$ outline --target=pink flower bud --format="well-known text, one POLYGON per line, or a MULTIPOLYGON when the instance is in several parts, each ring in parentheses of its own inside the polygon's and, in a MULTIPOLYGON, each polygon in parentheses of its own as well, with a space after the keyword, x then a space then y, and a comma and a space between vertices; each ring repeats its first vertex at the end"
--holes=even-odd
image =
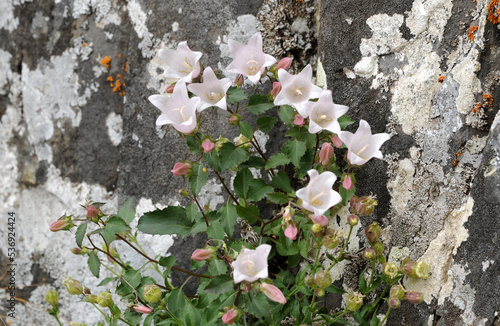
POLYGON ((373 222, 373 223, 365 228, 365 234, 370 243, 374 243, 375 242, 381 237, 382 231, 380 227, 377 222, 373 222))
POLYGON ((203 146, 204 153, 212 152, 215 146, 215 143, 211 142, 210 139, 205 139, 202 143, 202 148, 203 146))
POLYGON ((175 164, 173 169, 171 171, 174 175, 175 176, 182 176, 187 174, 190 170, 192 166, 191 163, 180 162, 175 164))
POLYGON ((239 315, 237 310, 233 309, 229 309, 222 317, 222 320, 224 324, 232 325, 234 323, 238 316, 239 315))
POLYGON ((392 309, 396 309, 400 307, 401 304, 400 299, 399 299, 395 297, 389 300, 389 305, 392 309))
POLYGON ((402 285, 398 284, 394 285, 390 288, 390 298, 392 298, 403 299, 405 295, 405 290, 402 285))
POLYGON ((275 72, 277 72, 281 69, 282 69, 286 70, 290 68, 292 61, 292 59, 288 57, 284 57, 286 58, 281 59, 278 64, 277 64, 275 68, 275 72))
POLYGON ((327 217, 324 215, 322 215, 318 217, 314 215, 309 215, 309 216, 314 223, 319 224, 324 227, 326 227, 327 226, 329 221, 327 217))
POLYGON ((241 118, 242 117, 235 114, 234 114, 230 116, 229 120, 229 124, 232 125, 239 125, 241 118))
POLYGON ((196 261, 199 261, 210 260, 216 257, 216 249, 217 248, 208 246, 203 249, 196 249, 193 253, 191 258, 196 261))
POLYGON ((353 187, 353 183, 350 174, 345 174, 344 176, 343 174, 343 179, 342 186, 347 190, 351 190, 353 187))
POLYGON ((283 304, 285 304, 287 301, 285 297, 281 291, 275 286, 271 284, 266 283, 262 282, 264 283, 261 283, 259 288, 261 292, 263 292, 270 300, 283 304))
POLYGON ((133 310, 134 310, 139 313, 145 314, 149 314, 153 312, 153 309, 150 308, 146 306, 140 305, 135 305, 137 306, 133 306, 133 310))
POLYGON ((289 222, 287 226, 284 233, 286 237, 290 239, 291 240, 295 240, 298 232, 298 230, 294 223, 293 222, 289 222))
POLYGON ((416 277, 415 269, 417 263, 414 261, 409 261, 403 266, 403 270, 404 274, 408 276, 409 277, 416 277))
POLYGON ((331 138, 333 145, 337 148, 341 148, 343 143, 341 139, 336 135, 332 135, 334 136, 331 136, 331 138))
POLYGON ((405 295, 405 299, 412 303, 417 304, 419 304, 423 302, 424 298, 423 294, 419 292, 413 291, 409 292, 408 291, 405 295))
POLYGON ((329 142, 325 142, 322 146, 319 155, 319 159, 320 163, 324 166, 326 166, 330 164, 330 161, 333 155, 333 147, 329 142))
POLYGON ((349 225, 354 226, 358 224, 360 219, 357 215, 351 214, 350 214, 347 219, 349 225))
POLYGON ((243 85, 244 81, 244 76, 241 74, 239 74, 236 78, 234 82, 238 87, 241 87, 243 85))
POLYGON ((363 251, 362 256, 362 257, 368 261, 372 261, 377 256, 376 252, 372 249, 371 248, 367 248, 363 251))
POLYGON ((294 119, 293 124, 298 126, 301 127, 304 125, 304 119, 301 115, 297 114, 294 119))
POLYGON ((273 82, 273 87, 271 93, 271 95, 273 96, 274 100, 280 92, 282 88, 282 86, 280 82, 273 82))
POLYGON ((93 220, 98 218, 101 213, 100 210, 93 205, 86 207, 87 211, 87 217, 93 220))
POLYGON ((174 89, 175 85, 171 85, 167 87, 165 91, 167 94, 172 94, 174 89))
POLYGON ((70 216, 66 216, 68 217, 63 217, 60 219, 52 223, 49 228, 52 232, 57 232, 63 230, 67 230, 71 229, 74 225, 72 221, 70 216))

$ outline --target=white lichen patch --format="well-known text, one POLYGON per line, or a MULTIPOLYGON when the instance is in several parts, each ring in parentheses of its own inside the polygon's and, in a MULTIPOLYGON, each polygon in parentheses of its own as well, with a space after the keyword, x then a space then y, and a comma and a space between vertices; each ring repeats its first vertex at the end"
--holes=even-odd
POLYGON ((447 21, 451 15, 451 11, 453 6, 453 0, 435 0, 431 1, 421 0, 415 0, 413 3, 412 9, 408 16, 406 23, 410 29, 412 34, 416 35, 417 37, 421 34, 425 34, 425 32, 438 37, 440 39, 442 38, 447 21))
MULTIPOLYGON (((434 240, 432 240, 426 252, 419 260, 429 262, 431 269, 429 279, 424 280, 408 278, 404 280, 405 287, 409 290, 419 291, 423 293, 425 302, 430 303, 433 297, 438 298, 438 304, 442 305, 445 299, 449 297, 454 289, 454 282, 457 277, 450 268, 458 247, 468 238, 468 232, 463 225, 471 215, 474 202, 472 197, 468 197, 467 201, 459 208, 451 212, 445 219, 443 228, 434 240)), ((469 302, 472 308, 473 301, 469 302)))
POLYGON ((12 0, 2 0, 4 1, 0 1, 0 12, 2 13, 0 16, 0 29, 4 29, 10 32, 14 31, 18 26, 20 20, 16 17, 14 17, 14 11, 15 9, 12 0))
POLYGON ((394 172, 394 178, 391 178, 388 183, 387 186, 392 198, 391 203, 393 209, 398 213, 403 213, 406 208, 408 203, 412 197, 412 181, 414 177, 415 173, 415 169, 410 159, 406 158, 398 162, 396 170, 394 172))
POLYGON ((8 52, 4 51, 0 48, 0 95, 4 95, 8 93, 7 92, 4 88, 9 82, 12 78, 12 72, 10 68, 10 61, 12 57, 12 55, 8 52))
POLYGON ((118 146, 121 142, 123 135, 123 123, 122 116, 115 113, 116 112, 112 112, 107 116, 106 120, 107 132, 109 137, 111 141, 114 146, 118 146))
POLYGON ((402 264, 403 260, 410 257, 410 249, 407 247, 401 247, 395 246, 393 247, 392 247, 388 257, 388 261, 394 263, 398 266, 402 266, 402 264))
POLYGON ((491 265, 495 263, 495 261, 493 260, 487 260, 483 262, 482 263, 482 271, 485 272, 491 265))
POLYGON ((224 203, 223 190, 223 186, 218 180, 214 179, 209 179, 205 185, 202 188, 199 193, 198 198, 199 202, 202 207, 208 204, 211 210, 214 210, 220 207, 224 203))
POLYGON ((476 74, 480 69, 479 57, 480 51, 474 47, 465 58, 453 68, 452 72, 454 79, 460 82, 459 94, 455 101, 455 104, 459 113, 466 114, 471 110, 475 103, 475 94, 481 92, 481 84, 476 74))

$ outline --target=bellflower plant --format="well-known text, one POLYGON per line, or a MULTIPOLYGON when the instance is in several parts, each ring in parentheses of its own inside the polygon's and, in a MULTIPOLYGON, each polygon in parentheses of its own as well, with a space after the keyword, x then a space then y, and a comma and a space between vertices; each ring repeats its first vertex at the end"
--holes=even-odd
POLYGON ((203 72, 203 83, 194 83, 187 86, 188 90, 200 98, 200 104, 197 110, 200 112, 207 108, 212 106, 216 106, 224 110, 227 108, 226 103, 226 93, 230 86, 231 86, 232 82, 229 78, 218 79, 213 71, 209 66, 203 72))
POLYGON ((168 78, 178 79, 183 81, 186 83, 190 83, 194 78, 198 77, 201 71, 201 67, 199 61, 203 53, 190 50, 190 49, 185 41, 178 44, 177 50, 165 49, 159 50, 159 57, 166 63, 168 67, 164 72, 164 76, 168 78))
POLYGON ((341 130, 338 122, 338 118, 346 113, 349 108, 346 106, 334 104, 332 98, 332 93, 329 91, 323 91, 317 102, 309 102, 305 104, 308 108, 310 121, 309 126, 309 132, 314 134, 319 132, 322 130, 327 130, 333 133, 339 133, 341 130))
POLYGON ((332 172, 324 172, 319 174, 317 170, 312 169, 307 172, 309 174, 310 180, 309 184, 304 188, 299 189, 296 194, 298 198, 302 199, 302 205, 305 209, 314 213, 314 215, 319 216, 323 215, 328 209, 339 203, 342 199, 339 193, 333 190, 332 188, 337 178, 332 172))
POLYGON ((232 264, 234 270, 233 273, 234 282, 239 283, 243 281, 249 282, 253 282, 261 278, 268 278, 268 265, 267 258, 271 250, 271 245, 264 244, 259 246, 254 250, 244 248, 240 253, 237 258, 232 264))

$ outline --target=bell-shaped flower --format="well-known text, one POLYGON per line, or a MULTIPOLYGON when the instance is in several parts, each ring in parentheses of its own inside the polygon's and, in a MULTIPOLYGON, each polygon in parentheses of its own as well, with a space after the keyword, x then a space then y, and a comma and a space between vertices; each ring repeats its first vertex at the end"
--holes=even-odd
POLYGON ((236 259, 232 264, 233 270, 233 278, 235 283, 239 283, 243 281, 253 282, 261 278, 268 278, 268 263, 267 258, 271 250, 271 246, 267 244, 259 245, 255 250, 244 248, 242 250, 236 259))
POLYGON ((262 38, 260 33, 257 33, 252 36, 247 45, 233 40, 228 40, 228 45, 234 59, 226 68, 227 71, 241 74, 248 77, 251 82, 255 84, 259 81, 264 70, 278 61, 273 57, 263 52, 262 47, 262 38))
POLYGON ((190 50, 186 41, 183 42, 179 43, 176 50, 168 49, 163 49, 159 51, 160 58, 167 64, 168 68, 164 72, 164 77, 179 79, 189 83, 195 78, 199 76, 201 69, 199 61, 203 53, 190 50))
POLYGON ((196 109, 200 100, 198 97, 189 98, 186 86, 184 81, 179 81, 175 86, 172 96, 160 95, 153 95, 148 98, 150 102, 158 108, 162 113, 158 118, 156 122, 156 126, 161 126, 166 124, 170 124, 177 130, 182 133, 187 134, 191 133, 195 129, 197 124, 196 115, 196 109))
POLYGON ((259 289, 262 292, 266 295, 269 299, 282 304, 285 304, 287 301, 284 295, 281 290, 277 287, 275 285, 264 282, 260 284, 259 289))
POLYGON ((285 236, 291 240, 295 240, 298 232, 298 230, 294 222, 292 221, 287 223, 286 222, 286 227, 284 232, 285 236))
POLYGON ((210 67, 206 67, 203 73, 203 83, 194 83, 187 86, 188 90, 200 98, 201 101, 198 110, 200 112, 207 108, 212 106, 216 106, 224 110, 227 110, 226 99, 227 96, 226 93, 229 88, 232 84, 232 81, 228 78, 218 79, 213 71, 210 67))
POLYGON ((302 206, 307 210, 313 212, 315 216, 321 216, 331 207, 339 203, 342 199, 339 193, 333 190, 332 188, 337 178, 333 173, 328 171, 320 174, 314 168, 308 171, 310 179, 309 184, 304 188, 299 189, 296 193, 298 198, 302 199, 302 206))
POLYGON ((319 216, 313 215, 309 215, 309 216, 314 223, 319 224, 324 227, 326 227, 327 226, 329 222, 328 218, 324 215, 319 216))
POLYGON ((308 102, 310 123, 309 124, 309 133, 317 133, 324 129, 338 134, 341 130, 338 122, 338 118, 346 113, 348 109, 348 106, 338 105, 333 103, 331 91, 325 90, 327 91, 323 91, 317 102, 308 102))
POLYGON ((347 158, 350 164, 359 166, 363 165, 373 157, 382 159, 383 155, 380 148, 384 142, 390 139, 389 134, 385 133, 376 134, 372 135, 370 125, 365 121, 360 119, 359 128, 354 134, 346 131, 342 131, 338 134, 339 138, 343 141, 348 149, 347 158))
POLYGON ((309 99, 318 98, 322 94, 323 90, 312 83, 312 69, 311 65, 307 65, 298 75, 292 75, 283 69, 278 70, 279 79, 282 85, 282 89, 275 99, 274 102, 275 105, 289 105, 295 108, 303 118, 308 118, 311 107, 308 103, 309 99))

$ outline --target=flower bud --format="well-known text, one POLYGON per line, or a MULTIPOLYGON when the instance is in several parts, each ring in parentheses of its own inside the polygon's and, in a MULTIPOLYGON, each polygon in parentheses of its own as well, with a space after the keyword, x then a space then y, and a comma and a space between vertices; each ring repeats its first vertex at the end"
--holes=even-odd
POLYGON ((239 126, 239 124, 241 120, 241 116, 234 114, 229 117, 229 124, 235 126, 239 126))
POLYGON ((301 127, 303 126, 305 122, 303 117, 299 114, 297 114, 294 119, 293 124, 298 126, 301 127))
POLYGON ((73 254, 78 255, 85 255, 89 253, 89 249, 86 247, 84 247, 80 248, 77 247, 70 249, 73 254))
POLYGON ((309 274, 305 277, 304 281, 309 287, 313 287, 315 284, 315 280, 313 276, 309 274))
POLYGON ((230 309, 222 316, 222 320, 224 324, 232 325, 238 319, 239 315, 240 315, 238 310, 234 309, 230 309))
POLYGON ((421 261, 417 263, 415 267, 415 273, 418 278, 425 279, 429 277, 430 267, 428 263, 423 261, 421 261))
POLYGON ((71 219, 71 216, 64 216, 59 219, 51 224, 49 228, 51 232, 57 232, 63 230, 67 230, 71 229, 74 225, 71 219))
POLYGON ((350 214, 347 219, 348 223, 350 226, 354 226, 358 224, 360 219, 357 215, 351 214, 350 214))
POLYGON ((79 282, 80 281, 74 280, 70 277, 67 278, 67 279, 62 282, 62 283, 67 289, 69 294, 74 295, 78 295, 83 293, 83 287, 81 283, 79 282))
POLYGON ((396 309, 400 307, 401 305, 401 300, 395 297, 394 298, 390 298, 388 303, 389 305, 392 309, 396 309))
POLYGON ((84 301, 87 302, 93 303, 97 303, 98 297, 96 295, 92 294, 88 294, 85 298, 84 301))
POLYGON ((97 298, 97 302, 100 306, 104 307, 108 307, 112 305, 113 303, 112 297, 111 293, 107 292, 101 292, 97 298))
POLYGON ((162 292, 158 285, 145 285, 143 291, 143 296, 145 300, 151 303, 157 303, 161 300, 162 294, 162 292))
POLYGON ((236 78, 234 82, 238 87, 241 87, 243 85, 244 81, 244 76, 241 74, 239 74, 236 78))
POLYGON ((399 268, 395 264, 391 262, 386 262, 388 263, 383 264, 383 274, 384 274, 392 279, 393 278, 394 278, 398 275, 399 271, 399 268))
POLYGON ((369 248, 366 248, 363 252, 362 254, 363 258, 367 260, 367 261, 371 261, 376 258, 377 254, 376 253, 373 249, 369 248))
POLYGON ((381 237, 382 231, 380 227, 377 222, 373 222, 373 223, 365 228, 365 233, 366 237, 370 243, 374 243, 381 237))
POLYGON ((316 275, 314 277, 314 281, 318 288, 324 289, 332 284, 332 278, 329 272, 323 270, 316 273, 316 275))
POLYGON ((385 249, 383 243, 381 241, 377 241, 371 245, 371 247, 375 252, 377 256, 381 255, 384 251, 385 249))
POLYGON ((286 58, 281 59, 276 66, 274 70, 276 73, 281 69, 287 70, 290 68, 292 61, 292 59, 288 57, 284 57, 286 58))
POLYGON ((403 299, 405 296, 405 290, 402 285, 398 284, 394 285, 393 285, 390 290, 390 298, 392 298, 403 299))
POLYGON ((87 287, 85 285, 83 292, 83 294, 87 295, 91 294, 91 290, 87 287))
POLYGON ((284 295, 279 288, 278 288, 272 284, 269 284, 264 282, 260 284, 259 289, 262 292, 271 300, 282 304, 285 304, 287 301, 284 295))
POLYGON ((316 237, 322 236, 323 226, 317 223, 313 224, 313 225, 311 229, 312 234, 316 237))
POLYGON ((322 244, 328 249, 333 249, 339 245, 340 244, 340 240, 337 238, 337 234, 332 230, 331 229, 327 229, 322 239, 322 244))
POLYGON ((295 240, 298 232, 298 230, 294 222, 288 222, 286 228, 284 232, 285 236, 291 240, 295 240))
POLYGON ((337 136, 339 135, 335 135, 331 136, 331 138, 333 145, 337 148, 341 148, 343 144, 342 140, 337 136))
POLYGON ((203 249, 196 249, 193 253, 191 258, 196 261, 200 261, 209 260, 209 261, 216 258, 216 252, 217 248, 215 247, 209 246, 205 246, 205 248, 203 249))
POLYGON ((358 292, 353 292, 349 294, 348 294, 346 298, 346 309, 349 311, 356 311, 360 309, 363 304, 363 301, 364 295, 358 292))
POLYGON ((202 147, 204 151, 204 153, 208 153, 209 152, 211 153, 215 146, 215 143, 211 142, 211 140, 207 138, 202 143, 202 147))
POLYGON ((378 204, 378 203, 375 196, 365 196, 361 197, 353 196, 351 197, 350 202, 351 211, 353 211, 353 213, 358 215, 365 216, 372 214, 375 208, 378 204))
POLYGON ((280 92, 282 88, 282 86, 280 82, 273 82, 273 87, 271 91, 271 94, 273 98, 274 100, 280 92))
POLYGON ((58 294, 55 290, 51 289, 52 290, 48 290, 45 295, 45 299, 47 302, 48 303, 54 307, 56 307, 58 304, 58 294))
POLYGON ((145 314, 149 314, 153 312, 153 309, 150 308, 146 306, 140 305, 135 305, 134 307, 133 305, 133 310, 139 313, 145 314))
POLYGON ((319 224, 324 227, 326 227, 327 226, 329 221, 327 217, 324 215, 322 215, 318 217, 314 215, 308 215, 315 224, 319 224))
POLYGON ((351 174, 344 174, 342 177, 342 184, 343 188, 347 190, 351 190, 353 187, 353 182, 351 176, 351 174))
POLYGON ((179 190, 179 194, 183 197, 188 197, 189 195, 189 191, 185 188, 179 190))
POLYGON ((404 264, 403 268, 402 268, 405 275, 409 277, 416 277, 415 269, 417 263, 414 261, 410 261, 405 264, 404 264))
POLYGON ((419 304, 423 302, 424 298, 423 294, 420 292, 412 291, 405 293, 405 299, 412 303, 417 304, 419 304))
MULTIPOLYGON (((228 140, 230 139, 219 137, 216 142, 215 144, 215 148, 218 152, 220 150, 223 145, 224 144, 232 141, 228 140)), ((242 118, 238 116, 240 119, 242 118)), ((239 120, 238 123, 239 125, 239 120)), ((231 121, 231 118, 230 119, 231 121)))
POLYGON ((320 288, 317 288, 315 291, 316 296, 320 298, 324 296, 325 296, 325 292, 324 289, 320 288))
POLYGON ((87 217, 89 218, 93 221, 98 221, 99 218, 102 217, 102 212, 97 208, 93 205, 86 207, 87 211, 87 217))
POLYGON ((168 94, 172 94, 175 87, 175 85, 170 85, 166 88, 165 92, 168 94))
POLYGON ((188 174, 190 171, 191 173, 192 164, 189 162, 180 162, 175 164, 173 169, 171 171, 174 175, 175 176, 182 176, 188 174))
POLYGON ((331 159, 333 155, 333 146, 328 142, 324 142, 321 148, 319 155, 319 161, 323 166, 327 166, 328 165, 331 163, 331 159))

